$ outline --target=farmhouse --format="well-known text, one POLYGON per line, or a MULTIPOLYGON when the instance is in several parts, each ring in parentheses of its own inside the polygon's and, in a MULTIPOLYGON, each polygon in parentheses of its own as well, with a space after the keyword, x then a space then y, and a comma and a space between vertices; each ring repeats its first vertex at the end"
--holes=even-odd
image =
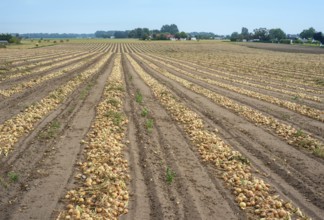
POLYGON ((166 38, 172 40, 176 40, 175 35, 170 34, 166 34, 166 38))

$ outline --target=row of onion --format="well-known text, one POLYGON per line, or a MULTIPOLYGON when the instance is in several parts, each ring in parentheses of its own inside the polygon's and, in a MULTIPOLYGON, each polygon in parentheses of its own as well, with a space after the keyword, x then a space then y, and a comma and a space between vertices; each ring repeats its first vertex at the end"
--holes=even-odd
POLYGON ((246 159, 240 152, 233 150, 231 146, 225 143, 216 133, 208 131, 205 127, 203 121, 196 113, 191 110, 180 100, 174 97, 168 88, 157 81, 144 71, 140 66, 131 56, 127 55, 128 59, 136 71, 140 76, 151 88, 154 95, 167 110, 170 114, 184 129, 186 133, 190 138, 193 145, 196 146, 203 160, 208 161, 215 165, 218 170, 222 172, 222 177, 225 183, 235 196, 235 200, 243 211, 244 209, 249 215, 263 218, 274 219, 288 219, 293 217, 308 219, 303 213, 290 202, 285 201, 278 195, 274 193, 275 189, 254 174, 255 172, 249 163, 245 163, 246 159))
POLYGON ((78 170, 75 178, 79 187, 68 191, 65 197, 66 209, 60 213, 58 219, 85 219, 89 220, 106 219, 117 219, 117 217, 128 212, 127 206, 129 197, 127 189, 127 184, 130 178, 128 174, 128 164, 124 157, 125 144, 124 137, 128 121, 122 110, 125 91, 122 76, 121 56, 117 55, 115 59, 113 69, 111 75, 108 79, 103 95, 102 100, 96 108, 96 116, 90 130, 85 139, 81 142, 84 146, 84 157, 83 161, 78 162, 78 170))

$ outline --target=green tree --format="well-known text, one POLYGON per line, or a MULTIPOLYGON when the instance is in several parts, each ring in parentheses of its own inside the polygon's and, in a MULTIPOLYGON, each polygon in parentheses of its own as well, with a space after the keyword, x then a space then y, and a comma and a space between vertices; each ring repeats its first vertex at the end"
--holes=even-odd
POLYGON ((244 27, 242 27, 241 34, 241 38, 244 39, 248 40, 250 35, 249 34, 248 28, 244 27))
POLYGON ((184 32, 179 32, 181 33, 176 33, 175 36, 175 38, 179 39, 181 38, 185 39, 183 38, 187 38, 188 35, 184 32))
POLYGON ((270 29, 269 32, 269 36, 270 40, 277 41, 281 41, 279 40, 284 39, 286 38, 286 34, 285 33, 282 29, 278 28, 274 29, 270 29))
POLYGON ((13 36, 9 34, 0 34, 0 40, 5 40, 9 42, 10 40, 13 36))
POLYGON ((260 41, 269 41, 269 33, 268 29, 264 28, 256 28, 258 29, 254 29, 254 33, 253 37, 256 39, 260 39, 260 41))
POLYGON ((322 44, 324 44, 324 37, 322 33, 323 32, 318 32, 313 35, 314 40, 316 40, 320 42, 322 44))
POLYGON ((240 38, 240 34, 237 32, 233 32, 231 35, 230 40, 232 41, 236 41, 240 38))
POLYGON ((313 27, 308 28, 310 29, 306 29, 301 32, 300 35, 301 38, 310 39, 308 38, 313 38, 314 35, 316 31, 315 30, 313 27))
POLYGON ((174 35, 179 32, 177 25, 173 24, 169 25, 163 25, 161 28, 161 32, 164 33, 169 33, 174 35))

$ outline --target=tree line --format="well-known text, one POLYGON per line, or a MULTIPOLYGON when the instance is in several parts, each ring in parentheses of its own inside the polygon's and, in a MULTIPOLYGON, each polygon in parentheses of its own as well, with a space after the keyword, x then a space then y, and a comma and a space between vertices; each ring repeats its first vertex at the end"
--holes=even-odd
POLYGON ((14 43, 19 44, 21 41, 22 37, 17 34, 16 35, 6 34, 0 34, 0 40, 3 40, 8 42, 9 43, 14 43))
POLYGON ((293 39, 295 43, 303 43, 301 39, 305 40, 311 43, 313 39, 320 42, 322 43, 320 44, 324 44, 324 37, 322 33, 323 32, 316 32, 316 30, 312 27, 308 29, 303 30, 298 36, 287 35, 282 29, 278 28, 271 29, 263 28, 258 28, 254 29, 250 34, 249 30, 245 27, 241 28, 241 33, 235 32, 231 33, 230 40, 233 41, 242 41, 247 40, 245 41, 253 40, 251 41, 269 42, 273 42, 290 43, 290 40, 293 39))
POLYGON ((61 33, 63 34, 57 33, 26 33, 24 34, 20 34, 21 37, 26 38, 54 38, 58 39, 63 38, 93 38, 94 36, 94 34, 84 34, 66 33, 61 33))
POLYGON ((120 31, 96 31, 95 33, 95 37, 100 38, 133 38, 140 39, 144 40, 151 39, 163 40, 168 38, 168 35, 175 35, 178 37, 186 37, 184 32, 179 32, 177 25, 173 24, 169 25, 163 25, 160 30, 156 29, 152 30, 150 30, 147 28, 141 28, 139 27, 132 30, 120 31))

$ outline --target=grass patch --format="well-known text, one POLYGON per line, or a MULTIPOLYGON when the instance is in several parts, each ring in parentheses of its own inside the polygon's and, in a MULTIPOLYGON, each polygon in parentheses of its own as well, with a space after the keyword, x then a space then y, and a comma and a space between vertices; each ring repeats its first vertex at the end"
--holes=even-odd
POLYGON ((176 175, 177 174, 173 171, 168 167, 167 166, 166 173, 166 180, 168 184, 171 184, 173 182, 176 175))
POLYGON ((11 182, 17 182, 19 178, 19 177, 17 173, 13 171, 10 171, 7 175, 11 182))
POLYGON ((135 95, 135 99, 137 103, 141 104, 143 101, 143 97, 140 91, 138 90, 137 90, 135 95))
POLYGON ((117 107, 119 102, 117 99, 112 98, 108 100, 107 99, 107 103, 115 107, 117 107))
POLYGON ((235 160, 239 161, 244 164, 250 165, 250 161, 245 157, 241 155, 236 155, 238 156, 233 156, 227 159, 230 160, 235 160))
POLYGON ((112 119, 113 124, 117 126, 119 126, 121 124, 123 117, 122 119, 122 114, 119 112, 114 111, 110 110, 104 115, 107 117, 111 119, 112 119))
POLYGON ((61 126, 61 123, 56 119, 52 121, 49 125, 45 131, 43 131, 39 134, 39 138, 44 140, 49 139, 56 137, 58 133, 61 126))
POLYGON ((153 128, 154 124, 154 123, 153 119, 147 119, 145 125, 148 132, 151 132, 153 128))
POLYGON ((303 137, 304 135, 303 131, 300 129, 298 130, 297 131, 294 135, 297 137, 303 137))
POLYGON ((319 157, 324 158, 324 149, 322 148, 317 147, 317 148, 314 149, 313 154, 319 157))
POLYGON ((141 112, 141 116, 144 117, 146 117, 147 116, 149 112, 148 109, 144 108, 143 108, 141 112))
POLYGON ((83 100, 87 97, 90 91, 94 84, 93 83, 89 83, 81 92, 80 95, 80 99, 83 100))
POLYGON ((290 99, 294 100, 298 100, 299 98, 299 96, 295 95, 297 96, 294 96, 290 99))

